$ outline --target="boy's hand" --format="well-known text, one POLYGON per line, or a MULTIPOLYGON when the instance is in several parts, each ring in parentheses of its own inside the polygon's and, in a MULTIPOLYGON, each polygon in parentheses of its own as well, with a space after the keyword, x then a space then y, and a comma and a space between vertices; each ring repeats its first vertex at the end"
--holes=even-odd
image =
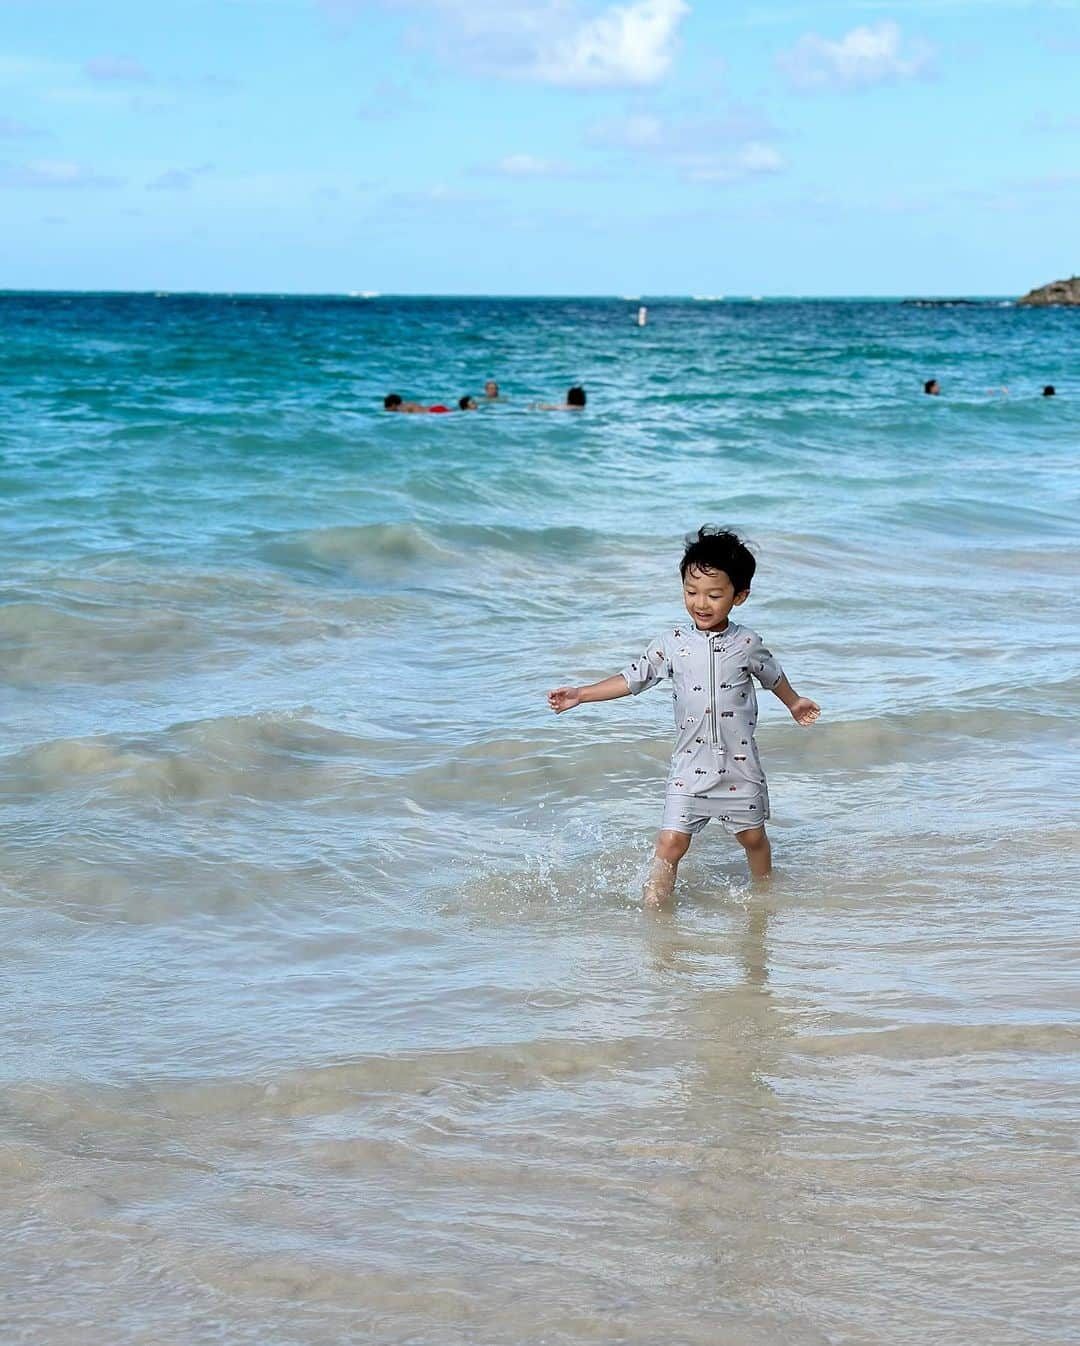
POLYGON ((813 701, 806 697, 798 697, 788 708, 795 721, 803 726, 810 726, 817 720, 821 712, 820 707, 813 701))
POLYGON ((578 687, 560 687, 549 692, 547 698, 549 706, 556 714, 564 712, 577 706, 581 703, 581 693, 578 687))

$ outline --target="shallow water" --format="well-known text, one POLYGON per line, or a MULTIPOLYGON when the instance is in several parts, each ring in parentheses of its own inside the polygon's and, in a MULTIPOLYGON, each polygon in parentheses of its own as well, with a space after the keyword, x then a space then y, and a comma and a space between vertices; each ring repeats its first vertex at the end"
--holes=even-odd
POLYGON ((370 301, 4 295, 0 420, 0 650, 6 687, 0 728, 5 1034, 0 1111, 5 1343, 507 1343, 1059 1343, 1076 1338, 1078 1054, 1077 478, 1080 328, 1073 312, 905 309, 888 304, 653 304, 642 332, 621 301, 370 301), (805 732, 765 695, 759 738, 772 792, 776 882, 753 894, 737 845, 710 828, 684 862, 674 911, 648 917, 637 894, 661 807, 671 707, 663 692, 550 717, 545 689, 613 672, 680 608, 676 568, 682 534, 705 520, 735 524, 758 544, 760 569, 745 615, 825 714, 805 732), (508 400, 470 416, 390 417, 378 411, 384 391, 450 402, 496 375, 508 400), (591 397, 582 416, 529 413, 580 379, 591 397), (930 373, 943 379, 941 400, 918 392, 930 373))

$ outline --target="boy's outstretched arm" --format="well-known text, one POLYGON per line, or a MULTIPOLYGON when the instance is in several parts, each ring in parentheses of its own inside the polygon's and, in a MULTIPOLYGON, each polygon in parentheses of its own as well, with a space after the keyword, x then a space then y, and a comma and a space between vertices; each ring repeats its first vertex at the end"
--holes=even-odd
POLYGON ((626 679, 622 674, 617 674, 593 684, 582 687, 559 687, 549 692, 547 698, 550 708, 558 714, 584 703, 604 701, 624 697, 631 693, 626 679))
POLYGON ((797 723, 804 726, 812 725, 820 715, 820 707, 810 698, 798 696, 785 675, 781 675, 780 679, 771 690, 781 700, 797 723))

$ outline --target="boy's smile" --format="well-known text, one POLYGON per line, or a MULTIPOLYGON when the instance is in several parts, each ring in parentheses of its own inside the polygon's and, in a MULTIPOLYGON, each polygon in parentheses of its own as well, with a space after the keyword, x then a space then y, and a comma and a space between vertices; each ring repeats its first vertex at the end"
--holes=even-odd
POLYGON ((699 629, 706 631, 721 631, 727 626, 729 613, 733 607, 742 604, 748 596, 749 589, 736 593, 727 572, 720 570, 706 570, 693 566, 687 570, 683 583, 684 601, 686 609, 699 629))

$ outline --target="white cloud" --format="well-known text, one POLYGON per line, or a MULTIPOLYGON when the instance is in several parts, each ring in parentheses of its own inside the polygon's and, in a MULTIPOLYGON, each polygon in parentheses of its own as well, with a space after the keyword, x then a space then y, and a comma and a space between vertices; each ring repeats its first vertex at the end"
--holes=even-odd
POLYGON ((555 37, 538 49, 530 69, 523 71, 528 77, 544 82, 582 88, 624 85, 648 85, 658 82, 667 72, 672 62, 677 26, 690 11, 684 0, 638 0, 638 3, 612 6, 594 18, 580 23, 564 37, 555 37))
POLYGON ((726 165, 722 162, 711 169, 707 167, 697 175, 700 180, 728 180, 736 177, 774 174, 784 171, 788 164, 780 152, 773 144, 757 141, 749 141, 740 146, 729 156, 726 165))
MULTIPOLYGON (((657 83, 667 74, 675 55, 678 27, 691 10, 687 0, 636 0, 608 5, 596 13, 584 9, 582 0, 386 0, 399 10, 416 12, 422 22, 415 36, 434 43, 441 52, 450 54, 458 67, 464 64, 491 76, 579 88, 641 87, 657 83), (432 35, 430 19, 438 19, 440 31, 432 35)), ((371 0, 314 0, 328 17, 340 21, 359 13, 371 0)))
POLYGON ((416 190, 394 192, 387 199, 387 204, 394 209, 408 211, 420 210, 441 213, 486 211, 495 203, 488 197, 461 190, 446 183, 438 183, 416 190))
POLYGON ((905 49, 899 24, 891 20, 884 20, 876 24, 856 27, 836 41, 813 34, 803 35, 792 50, 779 55, 777 63, 793 88, 807 92, 830 90, 856 90, 894 81, 923 77, 930 73, 933 51, 927 44, 917 41, 909 43, 905 49))
POLYGON ((138 62, 122 56, 108 54, 91 59, 84 64, 83 71, 91 80, 115 83, 135 83, 144 84, 153 81, 150 73, 138 62))
POLYGON ((582 171, 558 161, 544 159, 526 153, 508 154, 495 163, 480 166, 475 171, 481 175, 498 176, 513 178, 570 178, 583 176, 582 171))
POLYGON ((189 191, 195 186, 199 178, 213 171, 213 164, 203 164, 196 167, 185 169, 171 169, 162 173, 146 184, 147 190, 162 191, 189 191))
POLYGON ((705 146, 726 147, 742 142, 774 139, 779 134, 768 118, 750 106, 732 103, 707 115, 677 119, 666 119, 654 113, 636 114, 594 123, 586 133, 586 139, 592 145, 645 152, 650 151, 670 155, 705 146))
POLYGON ((773 175, 784 172, 789 165, 776 146, 763 142, 750 141, 724 152, 684 153, 676 159, 677 166, 690 182, 730 183, 748 178, 773 175))
POLYGON ((666 162, 687 180, 698 182, 726 182, 783 172, 787 167, 787 161, 774 143, 778 133, 765 117, 748 107, 732 104, 722 114, 696 120, 668 120, 653 114, 638 114, 594 124, 585 135, 591 145, 616 149, 637 157, 647 156, 666 162))
POLYGON ((0 188, 70 189, 109 188, 118 186, 119 182, 115 179, 100 175, 73 161, 59 160, 36 160, 18 164, 0 164, 0 188))

